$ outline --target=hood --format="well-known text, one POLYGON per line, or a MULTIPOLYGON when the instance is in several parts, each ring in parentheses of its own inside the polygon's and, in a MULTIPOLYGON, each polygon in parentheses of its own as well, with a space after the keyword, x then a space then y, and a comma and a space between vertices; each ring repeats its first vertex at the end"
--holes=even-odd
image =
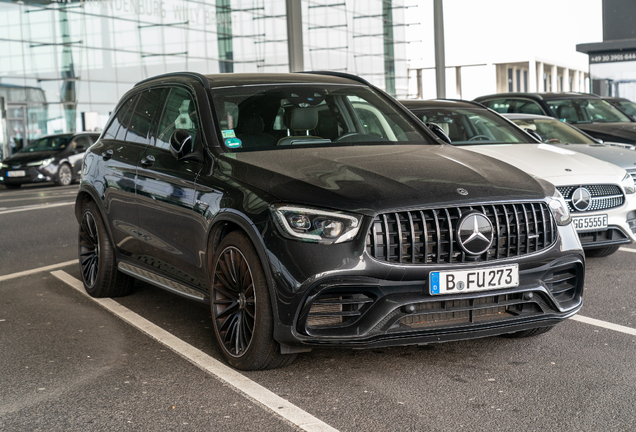
POLYGON ((624 122, 620 123, 592 123, 574 124, 574 126, 594 137, 606 141, 610 141, 623 143, 636 144, 636 122, 624 122))
POLYGON ((528 173, 549 181, 557 186, 576 184, 619 184, 625 175, 625 170, 615 165, 578 152, 547 144, 499 144, 497 145, 482 145, 464 146, 464 148, 474 152, 493 157, 510 164, 528 173))
POLYGON ((579 152, 616 165, 624 169, 636 169, 636 152, 630 149, 602 144, 551 144, 553 145, 568 150, 579 152))
POLYGON ((507 164, 451 146, 441 145, 392 145, 388 146, 350 146, 318 148, 301 148, 254 152, 227 153, 222 156, 218 165, 220 172, 240 182, 261 190, 284 202, 350 211, 370 215, 393 210, 412 208, 502 201, 543 199, 547 195, 552 195, 554 190, 544 190, 537 180, 507 164), (468 195, 459 195, 457 188, 468 190, 468 195))
POLYGON ((16 165, 21 165, 26 163, 40 161, 49 158, 58 154, 60 150, 55 151, 51 151, 31 152, 18 152, 7 158, 2 160, 2 163, 7 164, 11 167, 11 166, 16 165))

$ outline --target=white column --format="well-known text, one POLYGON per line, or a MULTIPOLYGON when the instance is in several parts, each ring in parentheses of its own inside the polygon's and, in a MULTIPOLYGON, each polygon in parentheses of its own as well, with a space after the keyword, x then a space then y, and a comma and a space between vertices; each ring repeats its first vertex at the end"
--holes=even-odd
POLYGON ((569 68, 564 68, 563 74, 564 78, 563 90, 564 92, 568 92, 572 91, 572 90, 569 83, 569 77, 570 73, 569 72, 569 68))
POLYGON ((551 66, 551 91, 553 92, 557 92, 557 85, 558 81, 557 76, 558 70, 556 65, 551 66))
POLYGON ((546 90, 543 84, 544 66, 543 62, 537 62, 536 61, 537 65, 536 84, 537 92, 545 92, 546 90))
POLYGON ((535 59, 531 59, 528 63, 528 87, 527 92, 537 92, 537 63, 535 59))

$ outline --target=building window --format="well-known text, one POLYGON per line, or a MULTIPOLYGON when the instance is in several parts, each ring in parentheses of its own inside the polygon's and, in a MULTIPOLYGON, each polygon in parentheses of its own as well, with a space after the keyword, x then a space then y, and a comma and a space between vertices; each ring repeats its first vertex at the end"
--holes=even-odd
POLYGON ((517 92, 521 92, 521 70, 517 69, 516 72, 516 90, 517 92))
POLYGON ((513 70, 512 68, 508 68, 508 90, 509 92, 513 92, 513 70))
POLYGON ((523 90, 524 92, 528 92, 528 71, 526 70, 524 70, 523 76, 524 74, 523 86, 523 90))

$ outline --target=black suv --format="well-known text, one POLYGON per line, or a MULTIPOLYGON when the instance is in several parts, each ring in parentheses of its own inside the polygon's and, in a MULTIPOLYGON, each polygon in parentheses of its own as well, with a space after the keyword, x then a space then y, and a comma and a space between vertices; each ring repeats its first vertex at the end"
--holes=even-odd
POLYGON ((510 113, 518 113, 544 115, 556 118, 571 124, 597 139, 609 142, 623 143, 632 145, 636 144, 636 122, 632 117, 627 115, 602 98, 593 94, 573 93, 503 93, 479 97, 474 100, 501 114, 510 113))
POLYGON ((22 184, 54 181, 56 185, 66 186, 79 179, 85 150, 98 139, 99 134, 93 133, 78 133, 74 134, 60 134, 44 136, 31 141, 28 146, 2 161, 0 167, 0 184, 4 184, 8 189, 19 188, 22 184))
POLYGON ((229 364, 241 369, 271 368, 291 363, 296 353, 322 346, 359 348, 426 343, 507 334, 520 337, 542 333, 579 310, 583 300, 584 258, 565 203, 553 186, 506 164, 444 144, 397 101, 357 76, 325 73, 200 75, 192 73, 174 73, 142 81, 122 98, 98 142, 87 151, 77 203, 81 271, 86 291, 93 296, 121 296, 130 292, 133 277, 192 299, 210 303, 216 338, 229 364))

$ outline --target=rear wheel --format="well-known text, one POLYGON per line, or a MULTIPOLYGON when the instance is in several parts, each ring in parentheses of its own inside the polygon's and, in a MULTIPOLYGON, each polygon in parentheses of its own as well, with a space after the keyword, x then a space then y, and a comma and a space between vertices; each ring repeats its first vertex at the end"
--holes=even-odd
POLYGON ((230 365, 241 370, 250 370, 271 369, 288 365, 295 359, 296 354, 286 355, 280 354, 280 346, 273 338, 273 315, 268 287, 260 260, 250 240, 242 232, 236 231, 229 234, 222 240, 212 261, 211 306, 215 335, 225 357, 230 365))
POLYGON ((134 282, 133 278, 118 271, 114 253, 102 219, 96 204, 92 200, 82 206, 82 214, 79 231, 79 256, 82 279, 87 293, 93 297, 115 297, 127 295, 131 290, 134 282))
POLYGON ((509 338, 521 338, 537 336, 545 333, 553 329, 555 326, 545 326, 518 332, 514 333, 507 334, 501 335, 509 338))
POLYGON ((67 164, 62 164, 58 169, 57 177, 55 181, 56 185, 63 186, 67 186, 71 184, 73 180, 71 167, 67 164))
POLYGON ((618 251, 620 246, 610 246, 610 247, 590 249, 586 249, 585 252, 586 256, 591 257, 605 257, 610 255, 618 251))

